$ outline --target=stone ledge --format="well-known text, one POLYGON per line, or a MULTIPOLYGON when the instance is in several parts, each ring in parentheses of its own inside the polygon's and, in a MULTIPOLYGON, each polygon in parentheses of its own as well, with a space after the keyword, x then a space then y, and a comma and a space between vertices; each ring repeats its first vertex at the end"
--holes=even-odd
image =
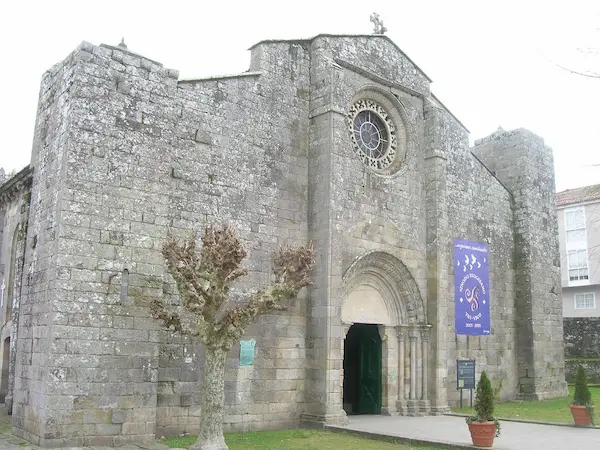
MULTIPOLYGON (((577 428, 600 428, 600 425, 592 426, 575 426, 574 424, 557 422, 550 422, 531 420, 511 418, 504 418, 498 417, 497 419, 500 421, 512 422, 523 423, 527 423, 543 425, 554 426, 568 427, 577 428)), ((468 417, 471 416, 467 414, 451 413, 447 413, 443 415, 457 417, 468 417)))
POLYGON ((419 439, 404 437, 394 436, 378 433, 348 429, 331 425, 325 425, 323 428, 340 433, 345 433, 365 437, 376 440, 394 443, 399 443, 413 445, 429 445, 433 444, 444 449, 478 449, 475 446, 449 442, 435 440, 419 439))

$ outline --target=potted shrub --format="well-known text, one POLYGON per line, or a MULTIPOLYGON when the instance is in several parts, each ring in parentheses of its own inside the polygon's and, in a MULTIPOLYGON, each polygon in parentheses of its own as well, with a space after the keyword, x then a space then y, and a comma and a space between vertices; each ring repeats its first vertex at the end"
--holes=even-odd
POLYGON ((591 394, 588 387, 587 380, 587 374, 585 369, 580 363, 577 370, 574 397, 574 401, 569 405, 574 419, 575 426, 585 426, 594 425, 594 404, 591 398, 591 394))
POLYGON ((494 438, 500 435, 500 422, 493 416, 494 408, 494 392, 489 379, 485 371, 482 371, 480 378, 477 384, 476 391, 475 407, 476 415, 468 417, 466 419, 474 446, 487 448, 492 447, 494 438))

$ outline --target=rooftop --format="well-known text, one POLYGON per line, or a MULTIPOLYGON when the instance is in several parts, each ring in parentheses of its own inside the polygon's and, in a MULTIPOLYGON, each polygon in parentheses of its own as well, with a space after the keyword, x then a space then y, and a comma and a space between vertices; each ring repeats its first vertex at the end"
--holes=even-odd
POLYGON ((587 186, 579 188, 566 190, 556 194, 556 202, 558 207, 573 204, 594 201, 600 201, 600 183, 595 185, 587 186))
POLYGON ((429 82, 432 82, 431 78, 403 51, 398 46, 394 41, 384 34, 332 34, 322 33, 312 37, 303 39, 270 39, 262 40, 251 46, 248 50, 251 50, 255 47, 262 44, 282 43, 297 44, 301 44, 299 45, 310 43, 315 40, 322 37, 339 38, 368 38, 383 39, 389 42, 409 61, 417 68, 429 82))

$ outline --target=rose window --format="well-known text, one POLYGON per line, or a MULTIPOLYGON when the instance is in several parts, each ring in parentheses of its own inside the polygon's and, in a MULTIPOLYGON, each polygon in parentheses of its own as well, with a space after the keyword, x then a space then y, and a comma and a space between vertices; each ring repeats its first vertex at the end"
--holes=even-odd
POLYGON ((395 128, 387 113, 381 106, 374 102, 369 100, 360 100, 351 107, 348 116, 348 122, 355 150, 364 164, 376 171, 384 171, 390 167, 394 162, 396 154, 396 143, 395 128))

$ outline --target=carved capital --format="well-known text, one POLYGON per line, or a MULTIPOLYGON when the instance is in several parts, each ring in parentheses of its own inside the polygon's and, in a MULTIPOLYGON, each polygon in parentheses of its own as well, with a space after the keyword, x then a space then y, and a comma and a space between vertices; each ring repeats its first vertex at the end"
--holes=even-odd
POLYGON ((396 327, 396 331, 399 344, 400 343, 402 343, 406 341, 407 339, 407 331, 405 327, 401 325, 396 327))
POLYGON ((386 328, 388 328, 384 325, 378 325, 378 329, 380 337, 382 342, 386 340, 387 339, 386 328))
POLYGON ((420 331, 421 340, 425 342, 429 341, 430 333, 430 327, 428 326, 421 328, 420 331))
POLYGON ((410 342, 416 342, 419 336, 419 331, 420 330, 412 328, 414 329, 410 329, 408 335, 409 333, 409 338, 410 342))

